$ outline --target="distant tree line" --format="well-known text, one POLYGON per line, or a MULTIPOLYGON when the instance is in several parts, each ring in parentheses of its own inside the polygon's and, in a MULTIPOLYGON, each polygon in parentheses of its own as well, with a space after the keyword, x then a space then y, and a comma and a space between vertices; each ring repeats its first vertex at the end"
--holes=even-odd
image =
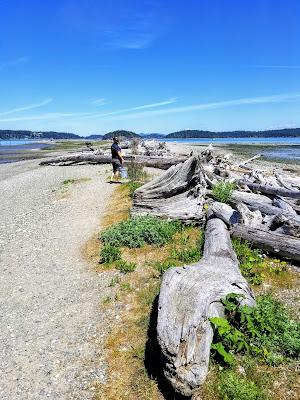
POLYGON ((35 132, 27 130, 0 130, 0 140, 27 139, 82 139, 94 140, 97 139, 110 140, 115 136, 128 139, 134 137, 138 137, 146 139, 156 138, 157 139, 163 139, 165 138, 170 139, 175 138, 179 139, 192 138, 225 138, 260 137, 300 137, 300 128, 293 128, 291 129, 282 129, 258 131, 234 131, 218 132, 199 130, 183 130, 165 135, 156 133, 148 134, 137 134, 137 133, 125 130, 118 130, 110 132, 104 135, 97 135, 95 134, 83 137, 73 133, 57 132, 53 131, 45 132, 35 132))
POLYGON ((237 131, 217 132, 198 130, 185 130, 172 133, 166 135, 166 138, 228 138, 233 137, 237 138, 248 137, 300 137, 300 128, 294 128, 292 129, 265 130, 263 131, 237 131))
POLYGON ((36 132, 24 130, 0 130, 0 139, 3 140, 11 140, 16 139, 20 140, 27 139, 80 139, 80 136, 72 133, 58 132, 53 131, 45 132, 36 132))

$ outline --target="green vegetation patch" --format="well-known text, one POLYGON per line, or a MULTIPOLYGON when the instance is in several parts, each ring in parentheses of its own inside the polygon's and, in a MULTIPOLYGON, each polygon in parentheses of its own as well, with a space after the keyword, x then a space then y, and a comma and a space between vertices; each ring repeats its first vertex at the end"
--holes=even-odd
POLYGON ((124 273, 129 273, 134 271, 137 267, 136 263, 132 262, 128 262, 124 260, 121 259, 117 261, 115 265, 116 269, 124 273))
MULTIPOLYGON (((240 268, 243 275, 248 281, 250 283, 254 285, 259 285, 263 282, 263 278, 267 276, 272 276, 281 274, 287 271, 287 262, 274 259, 271 260, 264 257, 261 250, 252 248, 251 243, 241 239, 233 239, 232 242, 234 250, 240 263, 240 268)), ((285 279, 284 277, 281 279, 285 279)))
POLYGON ((234 250, 240 263, 240 268, 243 275, 251 284, 262 284, 262 274, 261 270, 264 264, 264 260, 261 251, 257 249, 252 249, 249 242, 238 239, 233 239, 232 242, 234 250))
POLYGON ((128 193, 130 198, 133 198, 134 193, 138 188, 142 186, 142 183, 135 181, 131 181, 125 184, 128 189, 129 193, 128 193))
POLYGON ((213 186, 212 191, 214 197, 217 201, 225 203, 229 203, 231 199, 232 194, 236 187, 234 183, 222 181, 213 186))
POLYGON ((261 388, 253 381, 247 379, 243 377, 239 374, 233 371, 229 370, 230 371, 224 371, 218 375, 219 377, 217 389, 220 399, 229 400, 262 400, 266 398, 261 388))
POLYGON ((134 217, 114 225, 103 231, 100 236, 101 240, 107 245, 119 247, 139 248, 146 244, 160 246, 170 241, 174 234, 182 229, 182 223, 178 221, 170 221, 161 219, 151 216, 140 216, 138 217, 134 217))
POLYGON ((119 248, 109 244, 105 244, 101 250, 100 255, 100 263, 108 263, 108 264, 121 259, 121 252, 119 248))
POLYGON ((300 323, 295 322, 290 319, 283 305, 269 295, 258 296, 256 307, 250 307, 246 305, 241 306, 240 302, 243 296, 232 293, 228 295, 222 302, 225 308, 225 318, 209 318, 215 332, 212 348, 215 357, 222 360, 226 364, 235 364, 235 359, 234 355, 238 353, 252 355, 259 358, 268 364, 275 365, 294 359, 299 359, 300 355, 300 323))

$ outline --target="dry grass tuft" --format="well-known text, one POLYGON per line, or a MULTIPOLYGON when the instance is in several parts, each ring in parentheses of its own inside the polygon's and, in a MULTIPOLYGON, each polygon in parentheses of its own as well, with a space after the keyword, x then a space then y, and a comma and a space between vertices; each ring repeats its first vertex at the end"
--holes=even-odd
POLYGON ((102 221, 102 228, 104 229, 114 224, 125 220, 129 217, 129 213, 131 205, 131 200, 128 195, 128 190, 126 186, 120 185, 115 190, 112 198, 110 203, 111 205, 110 207, 103 216, 102 221))
POLYGON ((160 400, 165 398, 160 393, 156 382, 149 377, 145 365, 145 346, 148 336, 147 336, 149 317, 153 302, 158 292, 159 286, 159 280, 149 271, 145 275, 145 271, 141 272, 136 272, 122 279, 119 286, 120 300, 123 309, 120 322, 111 332, 108 337, 105 347, 107 350, 107 359, 109 363, 107 372, 108 380, 105 385, 98 386, 98 392, 95 396, 94 400, 126 400, 130 399, 135 400, 160 400))

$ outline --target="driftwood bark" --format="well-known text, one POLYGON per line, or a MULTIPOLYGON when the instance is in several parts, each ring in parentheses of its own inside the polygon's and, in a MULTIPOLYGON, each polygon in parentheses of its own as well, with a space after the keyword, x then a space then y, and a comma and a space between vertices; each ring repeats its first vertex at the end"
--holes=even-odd
POLYGON ((294 260, 300 262, 300 240, 297 238, 283 234, 278 233, 254 228, 247 227, 242 225, 236 225, 232 227, 232 236, 234 237, 243 239, 253 243, 254 246, 262 249, 278 256, 294 260))
POLYGON ((171 268, 164 274, 159 297, 157 331, 159 344, 163 355, 165 376, 177 392, 189 397, 195 389, 204 383, 208 370, 211 343, 213 338, 213 331, 209 319, 211 317, 224 316, 224 309, 220 300, 230 293, 237 293, 245 296, 243 302, 251 306, 255 305, 254 296, 246 281, 240 273, 238 261, 231 244, 229 233, 224 222, 217 218, 210 218, 206 225, 204 255, 201 262, 181 268, 171 268))
POLYGON ((289 216, 291 215, 291 213, 282 208, 273 205, 273 200, 266 196, 249 192, 234 191, 231 197, 231 201, 233 204, 242 203, 246 204, 248 208, 252 211, 259 210, 262 214, 269 215, 276 215, 281 214, 289 216))
MULTIPOLYGON (((48 159, 41 162, 40 165, 63 165, 86 164, 107 164, 111 163, 111 156, 97 153, 87 152, 83 152, 81 153, 69 154, 48 159)), ((126 156, 126 154, 124 158, 125 162, 134 162, 142 165, 148 167, 158 168, 166 170, 172 166, 185 161, 188 157, 184 156, 167 158, 146 156, 126 156)))
POLYGON ((237 211, 238 211, 240 215, 240 219, 243 224, 247 226, 254 227, 260 226, 263 222, 263 218, 261 213, 259 210, 251 211, 250 210, 244 203, 237 203, 236 205, 237 211))
POLYGON ((246 180, 240 180, 238 183, 241 185, 245 185, 249 187, 251 190, 270 195, 280 196, 293 198, 298 199, 300 199, 300 190, 295 190, 287 189, 283 187, 275 187, 268 184, 258 184, 250 182, 246 180))
POLYGON ((131 211, 132 215, 139 215, 150 214, 162 217, 178 219, 185 221, 195 221, 199 222, 203 217, 203 206, 204 200, 203 196, 206 190, 206 183, 199 156, 193 156, 183 163, 172 167, 167 171, 155 179, 135 191, 133 198, 133 206, 131 211))

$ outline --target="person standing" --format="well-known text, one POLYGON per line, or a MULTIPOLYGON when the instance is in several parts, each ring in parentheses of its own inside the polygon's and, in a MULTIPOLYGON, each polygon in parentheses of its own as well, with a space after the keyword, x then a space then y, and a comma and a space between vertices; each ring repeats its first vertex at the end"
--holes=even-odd
POLYGON ((124 161, 121 148, 119 145, 119 140, 116 136, 113 139, 113 144, 111 145, 112 165, 113 169, 113 173, 111 179, 112 180, 119 181, 120 177, 120 171, 123 165, 124 161))

